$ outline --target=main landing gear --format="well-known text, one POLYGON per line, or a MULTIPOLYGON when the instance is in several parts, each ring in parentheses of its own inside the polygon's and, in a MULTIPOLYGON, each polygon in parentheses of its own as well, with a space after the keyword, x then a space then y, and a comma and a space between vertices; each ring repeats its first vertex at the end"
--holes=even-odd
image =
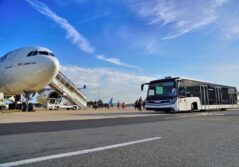
POLYGON ((28 92, 24 92, 23 97, 24 95, 25 100, 26 101, 22 102, 22 107, 21 108, 23 112, 34 111, 34 107, 32 103, 29 103, 29 102, 35 94, 36 93, 28 92))

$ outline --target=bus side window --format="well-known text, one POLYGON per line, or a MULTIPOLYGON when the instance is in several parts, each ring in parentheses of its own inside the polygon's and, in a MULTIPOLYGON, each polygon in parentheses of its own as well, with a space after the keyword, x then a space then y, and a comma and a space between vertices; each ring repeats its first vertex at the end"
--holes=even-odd
POLYGON ((179 87, 179 96, 181 97, 185 97, 185 88, 183 87, 179 87))

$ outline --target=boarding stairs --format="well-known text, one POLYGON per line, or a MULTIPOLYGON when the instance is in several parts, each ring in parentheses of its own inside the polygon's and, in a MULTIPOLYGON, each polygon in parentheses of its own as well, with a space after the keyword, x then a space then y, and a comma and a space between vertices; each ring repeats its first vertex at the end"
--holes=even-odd
POLYGON ((74 105, 76 105, 80 108, 82 109, 86 109, 87 105, 86 96, 78 89, 76 85, 71 82, 63 73, 59 72, 55 78, 52 81, 49 85, 51 88, 60 93, 60 94, 74 105))

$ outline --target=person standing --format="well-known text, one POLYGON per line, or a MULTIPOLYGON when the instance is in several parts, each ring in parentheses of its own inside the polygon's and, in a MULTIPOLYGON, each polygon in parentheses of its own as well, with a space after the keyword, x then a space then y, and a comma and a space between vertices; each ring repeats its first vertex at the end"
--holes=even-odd
POLYGON ((142 107, 143 101, 141 96, 138 101, 138 107, 139 111, 142 111, 142 107))
POLYGON ((118 110, 120 107, 120 102, 118 101, 117 106, 118 110))
POLYGON ((126 105, 124 101, 122 104, 122 109, 126 109, 125 108, 126 105))
POLYGON ((95 101, 93 105, 93 107, 96 111, 97 107, 97 102, 95 101))
POLYGON ((146 99, 145 101, 144 99, 143 104, 143 110, 145 110, 146 99))

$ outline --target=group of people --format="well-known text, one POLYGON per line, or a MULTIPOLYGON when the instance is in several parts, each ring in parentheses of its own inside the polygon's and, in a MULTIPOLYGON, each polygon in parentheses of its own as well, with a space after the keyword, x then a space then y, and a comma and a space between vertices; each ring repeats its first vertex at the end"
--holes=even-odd
POLYGON ((95 101, 92 106, 95 110, 98 108, 105 108, 109 109, 110 105, 106 103, 100 103, 96 101, 95 101))
POLYGON ((142 108, 144 111, 145 107, 145 100, 141 99, 143 98, 141 97, 135 101, 135 106, 134 104, 135 110, 138 109, 140 111, 142 111, 142 108))
POLYGON ((121 105, 122 109, 125 109, 126 105, 125 102, 120 103, 118 100, 117 107, 119 110, 121 105))
MULTIPOLYGON (((145 100, 141 99, 143 98, 141 97, 135 101, 134 108, 140 111, 145 110, 145 100)), ((91 106, 96 110, 98 108, 105 108, 109 109, 110 107, 110 105, 106 103, 95 101, 96 102, 92 102, 91 106)), ((121 108, 124 109, 126 108, 126 103, 124 102, 120 102, 118 101, 116 105, 119 110, 121 108)), ((113 108, 113 105, 112 106, 113 108)))

